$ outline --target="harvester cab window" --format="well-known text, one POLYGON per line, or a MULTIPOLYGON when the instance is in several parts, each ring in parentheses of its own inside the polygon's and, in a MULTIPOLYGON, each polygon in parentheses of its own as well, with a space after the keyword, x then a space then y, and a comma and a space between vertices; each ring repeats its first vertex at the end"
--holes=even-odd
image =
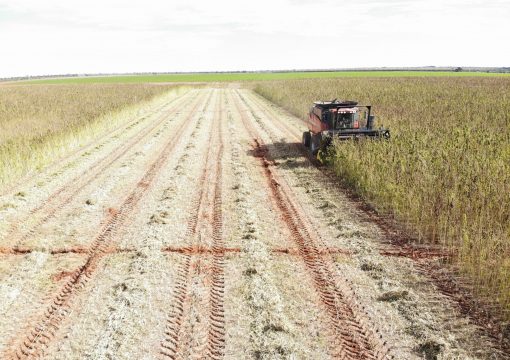
POLYGON ((354 113, 341 113, 339 112, 336 120, 335 129, 339 130, 342 129, 348 129, 353 128, 354 117, 354 113))

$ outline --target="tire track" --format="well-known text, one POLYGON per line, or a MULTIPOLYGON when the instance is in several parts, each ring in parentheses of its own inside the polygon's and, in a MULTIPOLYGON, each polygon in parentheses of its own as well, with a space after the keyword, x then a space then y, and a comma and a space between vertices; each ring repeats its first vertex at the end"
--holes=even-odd
MULTIPOLYGON (((308 346, 313 347, 308 341, 305 334, 298 334, 295 324, 307 321, 303 319, 290 318, 287 314, 288 305, 283 299, 284 294, 275 273, 276 267, 274 263, 282 260, 281 255, 300 256, 295 249, 268 246, 264 239, 268 236, 280 237, 273 233, 264 229, 266 225, 259 219, 267 218, 273 212, 269 209, 263 209, 267 212, 260 213, 259 202, 267 200, 267 195, 263 194, 261 198, 254 196, 255 189, 264 188, 264 177, 256 178, 252 177, 250 155, 245 153, 243 140, 250 137, 248 133, 240 128, 238 119, 234 116, 236 112, 230 96, 227 103, 228 111, 229 133, 228 137, 231 156, 229 163, 233 173, 234 211, 238 217, 235 221, 237 228, 236 238, 240 239, 241 248, 230 248, 226 249, 240 254, 238 266, 242 276, 243 302, 243 312, 247 319, 245 327, 249 329, 249 345, 243 349, 245 356, 257 359, 282 358, 302 358, 305 352, 304 348, 308 346)), ((323 358, 324 352, 315 354, 307 353, 307 358, 323 358)), ((230 347, 235 346, 236 339, 232 339, 230 347)), ((299 309, 304 303, 299 302, 299 309)), ((231 348, 226 351, 232 354, 231 348)), ((281 269, 284 274, 286 269, 281 269)))
MULTIPOLYGON (((137 205, 150 188, 168 157, 175 149, 178 142, 170 139, 161 151, 156 159, 150 166, 132 191, 122 203, 118 210, 110 209, 107 217, 104 221, 100 231, 94 240, 89 250, 89 255, 85 263, 72 275, 70 279, 53 298, 41 316, 21 334, 13 340, 13 344, 4 354, 3 358, 16 359, 32 359, 44 355, 44 351, 55 337, 62 326, 64 321, 73 310, 72 303, 81 290, 86 287, 93 277, 98 267, 100 260, 108 253, 108 249, 121 232, 123 227, 136 208, 137 205)), ((190 125, 200 103, 198 101, 178 128, 174 136, 177 140, 190 125)))
MULTIPOLYGON (((0 280, 8 287, 0 287, 1 293, 10 301, 4 301, 0 307, 0 315, 6 317, 8 313, 14 314, 21 309, 16 302, 25 294, 30 294, 34 289, 30 287, 33 282, 41 282, 44 278, 44 272, 45 262, 37 262, 36 266, 29 267, 28 270, 24 270, 26 262, 31 262, 30 258, 24 257, 17 261, 9 271, 4 273, 7 275, 0 280), (2 290, 12 288, 16 296, 11 297, 2 290)), ((39 286, 31 297, 32 309, 36 308, 33 299, 38 299, 37 294, 52 294, 55 289, 51 286, 39 286)), ((136 178, 133 177, 133 182, 130 181, 124 192, 119 196, 120 200, 128 195, 130 190, 136 185, 136 178)), ((102 222, 89 232, 88 239, 92 238, 97 231, 102 226, 102 222)), ((18 247, 14 249, 10 249, 11 253, 21 253, 26 252, 27 248, 18 247)), ((82 248, 85 256, 91 244, 87 244, 87 248, 82 248)), ((45 301, 36 301, 41 304, 38 306, 44 306, 45 301)), ((154 150, 155 155, 151 157, 156 158, 158 150, 154 150)), ((140 169, 142 170, 138 176, 143 176, 144 169, 140 169)), ((161 142, 162 146, 158 148, 160 149, 164 147, 165 142, 161 142)), ((52 249, 47 251, 51 253, 55 253, 52 249)), ((114 203, 119 203, 116 199, 114 203)), ((175 125, 178 127, 179 123, 175 125)), ((35 249, 38 251, 41 249, 35 249)), ((57 251, 60 249, 54 249, 57 251)))
MULTIPOLYGON (((172 310, 168 316, 167 323, 165 330, 165 337, 161 344, 161 354, 165 357, 175 359, 180 349, 180 342, 182 334, 182 326, 186 316, 188 316, 189 304, 189 296, 188 296, 191 278, 191 265, 193 248, 198 247, 192 243, 184 254, 181 265, 179 266, 177 284, 175 287, 175 292, 174 299, 172 303, 172 310)), ((203 205, 205 182, 207 178, 208 167, 207 166, 211 154, 212 130, 207 143, 208 150, 206 154, 202 173, 199 179, 197 196, 191 204, 190 215, 188 219, 185 235, 185 239, 194 239, 197 233, 198 221, 203 205)))
POLYGON ((183 260, 179 268, 172 309, 168 317, 164 339, 161 344, 161 355, 165 358, 177 359, 186 357, 218 359, 223 358, 225 345, 224 290, 224 251, 220 251, 224 248, 222 229, 222 157, 223 149, 221 104, 218 98, 218 103, 213 120, 212 130, 209 136, 203 170, 199 181, 198 192, 191 208, 191 215, 188 219, 185 236, 191 244, 182 252, 183 260), (209 232, 212 239, 212 259, 206 259, 206 254, 197 255, 195 249, 200 248, 203 237, 207 237, 209 232), (194 295, 194 288, 204 286, 208 286, 208 304, 204 303, 194 295), (204 284, 199 283, 203 279, 202 270, 207 272, 204 284), (217 133, 217 143, 213 143, 213 137, 217 133), (212 192, 212 204, 207 200, 212 192), (186 332, 191 325, 192 334, 186 332), (203 313, 203 309, 208 309, 208 315, 203 313), (196 308, 192 307, 194 303, 198 303, 196 308), (200 338, 204 333, 206 338, 200 338))
POLYGON ((173 113, 180 108, 188 105, 191 100, 183 104, 177 103, 165 113, 159 116, 155 121, 151 122, 139 132, 113 151, 97 161, 85 170, 52 193, 38 206, 30 210, 26 217, 14 223, 8 231, 4 239, 9 239, 15 249, 26 239, 36 234, 36 230, 54 216, 68 204, 72 202, 72 199, 101 174, 109 168, 114 163, 125 155, 135 146, 139 143, 167 120, 169 115, 173 113), (25 231, 19 231, 20 225, 31 221, 36 216, 35 222, 29 225, 25 231))
POLYGON ((213 216, 213 230, 212 234, 213 240, 212 248, 214 252, 212 263, 212 285, 210 289, 210 327, 208 341, 208 358, 213 359, 219 359, 223 358, 225 346, 225 328, 224 299, 224 290, 225 286, 224 279, 224 273, 225 257, 224 252, 221 251, 225 246, 223 239, 222 194, 222 168, 221 163, 224 144, 223 145, 222 128, 221 123, 222 119, 221 102, 219 108, 219 129, 218 133, 219 141, 218 156, 216 160, 216 181, 214 189, 213 216))
MULTIPOLYGON (((306 220, 306 216, 296 205, 292 198, 292 192, 284 180, 272 168, 274 167, 267 149, 254 126, 246 116, 246 112, 240 108, 239 101, 242 97, 238 94, 235 104, 245 128, 254 140, 254 156, 259 158, 274 203, 298 248, 301 256, 310 274, 323 308, 326 312, 334 330, 332 334, 334 350, 332 356, 341 359, 381 359, 392 358, 389 347, 382 340, 377 330, 373 331, 373 326, 369 324, 363 311, 357 304, 353 292, 346 282, 337 284, 330 257, 321 255, 319 248, 320 239, 316 237, 316 232, 306 220)), ((277 140, 259 120, 259 124, 276 144, 277 140)))
MULTIPOLYGON (((133 318, 133 311, 136 307, 136 312, 143 313, 145 303, 129 301, 126 305, 126 294, 150 288, 144 274, 153 274, 161 272, 161 261, 164 261, 164 250, 158 251, 157 239, 149 239, 141 234, 141 243, 137 243, 137 247, 122 248, 122 253, 130 255, 128 274, 114 286, 122 288, 126 286, 126 291, 118 291, 108 304, 108 317, 106 329, 96 336, 95 346, 87 354, 86 358, 90 359, 123 357, 119 353, 128 341, 143 341, 141 337, 136 337, 137 330, 136 322, 133 318)), ((204 112, 198 118, 196 126, 187 139, 186 143, 181 146, 182 150, 181 154, 172 170, 168 171, 168 179, 165 175, 164 183, 172 183, 179 177, 183 175, 182 169, 190 155, 189 151, 194 145, 199 130, 209 133, 210 128, 202 129, 205 121, 204 112)), ((210 96, 203 108, 203 112, 209 107, 210 96)), ((166 188, 161 199, 165 198, 165 194, 170 188, 166 188)), ((164 207, 164 211, 171 211, 174 207, 168 208, 164 207)), ((79 328, 74 328, 74 332, 79 334, 79 328)), ((152 314, 147 314, 149 318, 152 314)), ((152 309, 144 309, 148 311, 152 309)))

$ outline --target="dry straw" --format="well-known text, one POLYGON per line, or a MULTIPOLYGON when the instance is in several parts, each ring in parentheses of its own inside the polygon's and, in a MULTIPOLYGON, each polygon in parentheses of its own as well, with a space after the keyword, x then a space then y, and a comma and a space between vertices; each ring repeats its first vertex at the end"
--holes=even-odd
POLYGON ((156 85, 138 84, 121 85, 117 84, 94 84, 92 85, 7 85, 0 87, 0 189, 6 185, 15 181, 27 173, 37 171, 62 156, 92 140, 99 135, 133 118, 150 102, 158 101, 171 89, 178 91, 176 87, 156 85))

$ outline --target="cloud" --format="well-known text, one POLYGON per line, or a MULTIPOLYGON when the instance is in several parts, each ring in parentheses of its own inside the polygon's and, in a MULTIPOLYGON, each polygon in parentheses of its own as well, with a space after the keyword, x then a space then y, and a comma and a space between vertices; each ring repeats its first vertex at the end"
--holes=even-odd
POLYGON ((441 0, 362 0, 356 1, 316 0, 260 0, 256 2, 208 1, 149 1, 91 0, 81 3, 59 0, 0 0, 0 77, 35 74, 158 71, 235 70, 340 67, 439 65, 503 65, 510 57, 509 51, 503 46, 510 31, 510 8, 502 0, 451 0, 446 3, 441 0), (477 42, 477 51, 473 51, 473 42, 477 42))

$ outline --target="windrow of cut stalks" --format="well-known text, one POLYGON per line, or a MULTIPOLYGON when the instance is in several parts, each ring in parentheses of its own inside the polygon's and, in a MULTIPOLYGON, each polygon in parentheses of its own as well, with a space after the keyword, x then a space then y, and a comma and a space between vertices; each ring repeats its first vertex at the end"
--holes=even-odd
POLYGON ((379 212, 391 214, 410 231, 416 234, 419 242, 443 245, 456 253, 455 262, 473 284, 474 291, 500 303, 507 320, 510 316, 510 78, 439 78, 382 78, 276 81, 257 84, 255 90, 261 95, 285 108, 298 117, 305 118, 310 104, 315 100, 326 100, 335 98, 356 100, 374 105, 376 124, 391 128, 392 137, 390 141, 366 141, 337 143, 330 159, 331 165, 342 180, 376 207, 379 212))
POLYGON ((78 148, 103 133, 137 116, 142 106, 160 100, 162 96, 170 91, 180 92, 182 88, 169 86, 138 84, 95 84, 91 85, 0 85, 0 190, 7 184, 11 183, 25 174, 41 168, 58 158, 78 148))

